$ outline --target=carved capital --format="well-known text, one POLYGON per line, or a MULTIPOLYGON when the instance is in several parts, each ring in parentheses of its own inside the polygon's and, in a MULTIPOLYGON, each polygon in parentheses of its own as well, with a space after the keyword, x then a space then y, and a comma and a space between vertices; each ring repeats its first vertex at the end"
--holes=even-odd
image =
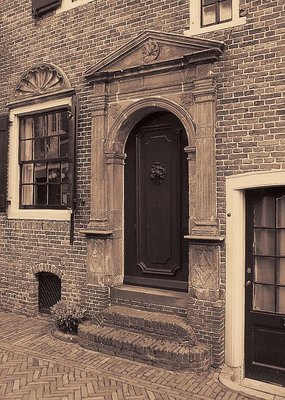
POLYGON ((124 153, 110 152, 106 152, 105 155, 107 164, 111 164, 124 165, 124 161, 126 157, 126 154, 124 153))
POLYGON ((184 148, 184 150, 187 154, 187 159, 190 161, 195 161, 196 159, 196 147, 192 147, 188 146, 184 148))
POLYGON ((196 103, 210 101, 212 101, 216 99, 216 83, 214 77, 210 76, 208 77, 194 80, 194 89, 193 93, 195 100, 196 103))

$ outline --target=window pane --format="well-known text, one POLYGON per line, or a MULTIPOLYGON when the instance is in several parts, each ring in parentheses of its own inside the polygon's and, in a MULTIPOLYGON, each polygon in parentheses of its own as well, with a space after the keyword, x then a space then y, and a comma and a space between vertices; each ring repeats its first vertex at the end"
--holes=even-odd
POLYGON ((21 182, 25 184, 26 183, 33 183, 33 164, 23 164, 21 167, 22 174, 21 178, 22 180, 21 182))
POLYGON ((47 181, 47 177, 46 164, 44 163, 39 163, 35 164, 35 176, 34 178, 36 183, 46 183, 47 181))
POLYGON ((62 163, 62 171, 61 176, 62 182, 70 182, 71 179, 70 178, 69 164, 67 163, 62 163))
POLYGON ((269 283, 274 284, 275 282, 275 260, 274 258, 266 257, 256 257, 255 260, 255 282, 262 283, 269 283))
POLYGON ((47 116, 43 115, 38 115, 40 116, 35 116, 35 138, 42 138, 46 136, 47 134, 47 116))
POLYGON ((277 227, 281 227, 285 228, 285 196, 282 197, 278 199, 278 197, 276 203, 277 211, 276 209, 277 217, 277 227))
POLYGON ((35 188, 35 205, 47 205, 47 187, 44 183, 43 185, 36 185, 35 188))
POLYGON ((24 185, 22 186, 21 201, 21 205, 26 206, 33 205, 33 185, 24 185))
POLYGON ((48 166, 48 181, 51 183, 59 183, 61 180, 61 174, 60 163, 49 163, 48 166))
POLYGON ((46 140, 46 158, 58 158, 58 136, 54 136, 52 137, 48 137, 46 140))
POLYGON ((29 139, 33 137, 33 118, 31 117, 22 117, 24 118, 20 118, 20 138, 23 139, 29 139))
POLYGON ((210 25, 216 23, 216 5, 210 5, 202 8, 202 26, 205 26, 210 25))
POLYGON ((276 254, 279 256, 285 256, 285 229, 281 229, 277 231, 276 238, 277 243, 276 248, 276 254))
POLYGON ((274 286, 267 286, 256 284, 254 284, 253 306, 253 310, 260 311, 275 312, 275 290, 274 286))
POLYGON ((28 161, 33 159, 33 140, 26 140, 20 142, 20 160, 23 161, 28 161))
POLYGON ((217 3, 217 0, 202 0, 202 5, 205 6, 212 5, 217 3))
POLYGON ((277 284, 280 284, 285 285, 285 259, 283 258, 281 258, 277 260, 277 284))
POLYGON ((220 22, 221 22, 233 19, 232 18, 232 1, 230 0, 226 0, 220 3, 220 22))
POLYGON ((254 236, 254 240, 255 254, 260 255, 274 256, 275 254, 275 232, 274 230, 264 229, 255 229, 254 236))
POLYGON ((264 196, 256 205, 254 209, 254 226, 257 227, 275 227, 275 198, 270 196, 264 196))
POLYGON ((63 184, 62 187, 62 205, 68 206, 68 200, 70 193, 70 185, 66 184, 63 184))
POLYGON ((35 154, 34 158, 37 160, 41 160, 45 158, 45 140, 44 138, 40 138, 35 140, 35 154))
POLYGON ((277 288, 277 313, 280 313, 285 314, 285 287, 281 287, 277 288))
POLYGON ((61 185, 59 184, 49 184, 48 187, 48 205, 53 205, 57 206, 61 205, 61 185))
POLYGON ((52 113, 52 114, 47 115, 47 134, 50 135, 55 135, 57 132, 57 122, 56 113, 52 113))
POLYGON ((69 147, 69 137, 67 135, 63 135, 59 137, 60 143, 60 157, 68 157, 69 147))

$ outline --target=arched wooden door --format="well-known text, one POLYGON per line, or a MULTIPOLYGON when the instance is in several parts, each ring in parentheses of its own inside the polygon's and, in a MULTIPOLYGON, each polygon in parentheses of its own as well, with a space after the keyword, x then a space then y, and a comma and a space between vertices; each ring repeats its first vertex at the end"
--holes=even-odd
POLYGON ((127 141, 125 151, 127 155, 125 167, 124 185, 125 189, 124 206, 124 217, 125 222, 124 235, 125 248, 124 252, 125 272, 124 283, 187 291, 188 285, 188 250, 187 241, 183 238, 188 230, 188 169, 187 156, 184 149, 187 145, 187 139, 185 131, 181 123, 173 114, 166 112, 156 112, 142 119, 131 132, 127 141))

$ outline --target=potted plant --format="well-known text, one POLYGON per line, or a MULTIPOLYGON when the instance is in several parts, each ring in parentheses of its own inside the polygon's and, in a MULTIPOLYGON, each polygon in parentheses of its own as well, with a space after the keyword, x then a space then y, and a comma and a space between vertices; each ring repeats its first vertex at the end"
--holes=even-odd
POLYGON ((76 335, 78 330, 78 324, 84 321, 85 315, 86 310, 79 305, 78 304, 60 301, 54 305, 50 308, 51 314, 56 323, 58 329, 62 332, 71 334, 76 335))

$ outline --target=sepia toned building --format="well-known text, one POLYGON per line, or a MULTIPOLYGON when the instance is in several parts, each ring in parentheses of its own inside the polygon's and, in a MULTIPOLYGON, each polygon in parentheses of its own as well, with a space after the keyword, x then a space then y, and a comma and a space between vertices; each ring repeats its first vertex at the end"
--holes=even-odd
MULTIPOLYGON (((196 371, 225 365, 233 380, 239 382, 245 377, 284 385, 285 379, 285 111, 284 102, 285 22, 285 2, 281 0, 110 0, 1 0, 0 151, 0 309, 30 316, 45 312, 60 299, 81 304, 92 321, 98 320, 103 310, 129 316, 143 330, 152 316, 160 330, 160 340, 168 335, 164 322, 171 320, 182 343, 185 336, 193 349, 184 360, 173 358, 173 365, 184 364, 196 371)), ((82 332, 82 344, 92 348, 88 338, 91 332, 82 332)))

